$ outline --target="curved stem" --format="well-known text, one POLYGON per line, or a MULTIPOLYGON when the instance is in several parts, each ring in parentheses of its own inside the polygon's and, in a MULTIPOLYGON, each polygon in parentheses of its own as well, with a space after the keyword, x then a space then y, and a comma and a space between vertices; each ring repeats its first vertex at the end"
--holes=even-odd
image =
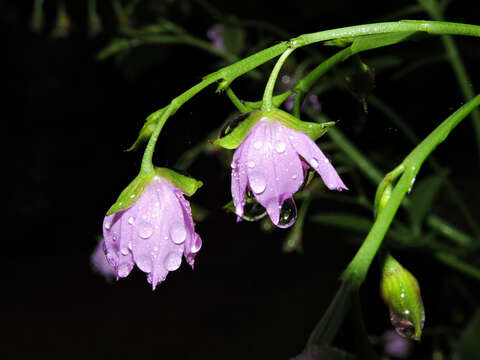
POLYGON ((288 56, 296 49, 290 46, 280 57, 274 67, 269 77, 264 93, 263 98, 262 111, 267 112, 272 110, 273 106, 272 99, 273 95, 273 91, 279 72, 288 56))

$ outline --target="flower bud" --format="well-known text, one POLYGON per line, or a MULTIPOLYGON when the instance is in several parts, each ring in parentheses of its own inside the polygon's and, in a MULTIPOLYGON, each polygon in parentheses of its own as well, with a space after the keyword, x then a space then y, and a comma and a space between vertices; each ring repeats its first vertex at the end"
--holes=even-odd
POLYGON ((403 337, 415 340, 420 340, 425 318, 424 308, 420 292, 419 284, 414 276, 399 263, 388 253, 383 259, 382 268, 382 276, 380 285, 381 295, 383 300, 389 308, 391 322, 396 332, 403 337))

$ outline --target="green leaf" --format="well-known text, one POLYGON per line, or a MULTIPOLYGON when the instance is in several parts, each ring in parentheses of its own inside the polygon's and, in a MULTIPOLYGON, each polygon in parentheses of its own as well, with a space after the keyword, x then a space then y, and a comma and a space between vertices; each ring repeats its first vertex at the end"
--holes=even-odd
POLYGON ((107 212, 107 216, 126 209, 133 205, 141 195, 154 176, 154 174, 139 174, 121 193, 116 201, 107 212))
POLYGON ((173 170, 167 168, 163 168, 155 167, 155 174, 168 181, 174 186, 180 189, 184 193, 189 196, 192 196, 202 185, 203 187, 203 182, 202 182, 181 174, 173 170))
POLYGON ((351 46, 352 55, 363 51, 377 48, 392 45, 406 40, 412 37, 417 32, 414 31, 410 32, 395 32, 383 34, 366 35, 364 36, 356 37, 351 46))
POLYGON ((415 187, 410 197, 411 203, 409 207, 409 215, 411 224, 414 230, 418 232, 423 221, 430 211, 434 201, 443 183, 443 179, 439 176, 432 176, 421 180, 415 187))

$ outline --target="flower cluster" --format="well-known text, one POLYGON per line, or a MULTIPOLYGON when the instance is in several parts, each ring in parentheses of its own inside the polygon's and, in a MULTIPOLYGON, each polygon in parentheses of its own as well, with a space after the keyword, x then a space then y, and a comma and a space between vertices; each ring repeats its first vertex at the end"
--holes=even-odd
MULTIPOLYGON (((233 202, 238 219, 243 218, 247 194, 251 194, 266 211, 275 225, 284 228, 292 225, 296 218, 296 207, 292 197, 304 184, 308 169, 312 169, 319 174, 328 189, 341 191, 347 189, 327 157, 320 150, 313 140, 326 132, 328 124, 305 123, 278 109, 266 114, 259 111, 247 115, 233 125, 228 127, 229 133, 214 143, 229 149, 236 148, 232 163, 232 181, 231 186, 233 202)), ((148 282, 154 287, 165 279, 168 273, 179 268, 183 257, 193 269, 194 259, 202 244, 200 236, 196 233, 189 203, 183 194, 192 195, 202 183, 164 168, 158 168, 152 173, 140 174, 122 193, 105 217, 103 225, 103 246, 108 263, 107 272, 112 273, 119 279, 128 276, 135 265, 147 275, 148 282)), ((102 264, 97 258, 94 264, 102 264)))

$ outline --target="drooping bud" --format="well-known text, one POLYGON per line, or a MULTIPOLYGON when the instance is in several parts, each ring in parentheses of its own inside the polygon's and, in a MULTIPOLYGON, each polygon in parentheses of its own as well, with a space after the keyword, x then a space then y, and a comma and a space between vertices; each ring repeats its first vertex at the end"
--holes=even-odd
POLYGON ((391 322, 396 332, 403 337, 419 341, 420 339, 425 319, 425 314, 419 286, 416 278, 388 253, 382 258, 381 281, 380 286, 381 296, 383 300, 389 308, 391 322))

